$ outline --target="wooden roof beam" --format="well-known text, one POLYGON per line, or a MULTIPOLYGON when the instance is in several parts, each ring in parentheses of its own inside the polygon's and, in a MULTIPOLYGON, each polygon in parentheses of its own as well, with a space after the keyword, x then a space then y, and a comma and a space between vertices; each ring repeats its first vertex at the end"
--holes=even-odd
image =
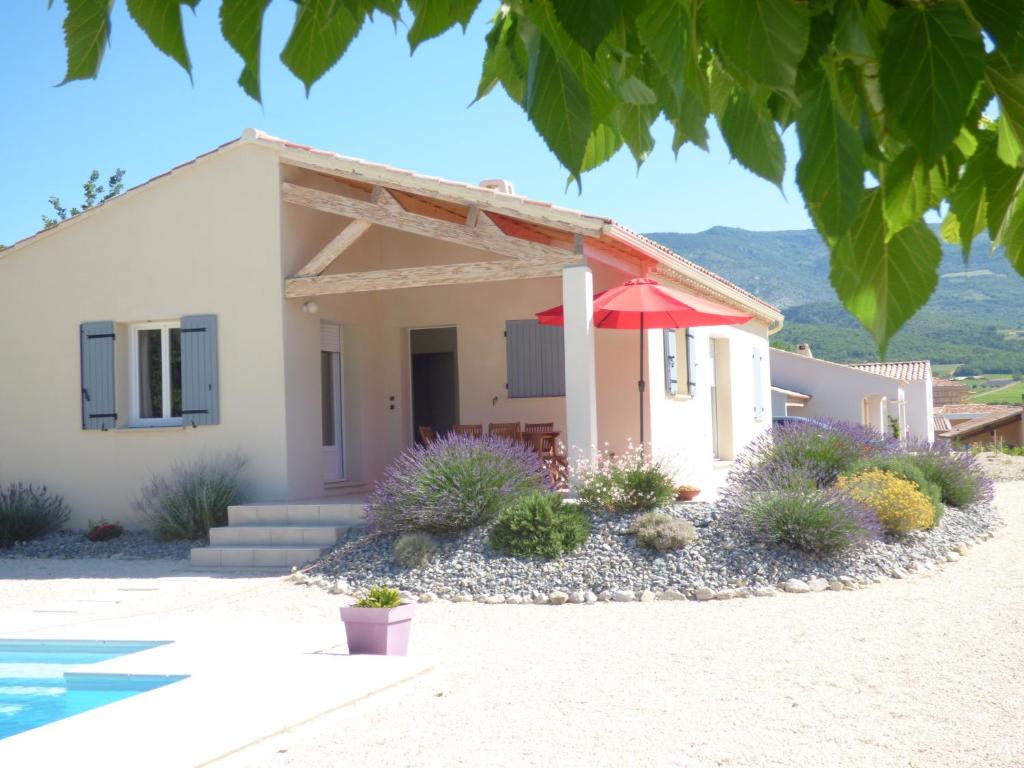
POLYGON ((282 198, 284 202, 355 219, 365 219, 376 225, 438 239, 516 259, 537 259, 562 257, 572 251, 504 235, 499 236, 493 232, 441 220, 404 210, 384 188, 376 202, 363 201, 290 183, 285 181, 282 185, 282 198))
POLYGON ((322 274, 339 256, 359 239, 373 226, 372 222, 366 219, 355 219, 347 225, 305 265, 296 273, 296 277, 308 277, 322 274))
POLYGON ((582 263, 582 257, 564 251, 560 258, 551 257, 538 259, 506 260, 438 265, 292 278, 286 281, 286 297, 299 298, 322 295, 435 286, 467 284, 559 276, 563 268, 582 263))

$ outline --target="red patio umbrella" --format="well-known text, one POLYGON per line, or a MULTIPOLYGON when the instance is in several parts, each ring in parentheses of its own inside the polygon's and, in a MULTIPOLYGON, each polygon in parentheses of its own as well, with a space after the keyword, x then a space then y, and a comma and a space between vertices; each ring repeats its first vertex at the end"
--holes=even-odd
MULTIPOLYGON (((640 450, 644 450, 643 399, 645 389, 644 370, 643 332, 647 329, 662 328, 685 328, 701 326, 743 324, 752 318, 724 305, 665 286, 650 278, 630 279, 622 285, 594 294, 594 327, 616 329, 640 330, 640 377, 638 384, 640 399, 640 450)), ((565 320, 562 305, 535 314, 542 325, 563 325, 565 320)))

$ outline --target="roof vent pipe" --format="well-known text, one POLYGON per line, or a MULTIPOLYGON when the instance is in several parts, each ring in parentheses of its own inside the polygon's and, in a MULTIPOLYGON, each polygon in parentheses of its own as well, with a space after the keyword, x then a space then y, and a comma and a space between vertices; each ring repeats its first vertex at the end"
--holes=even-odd
POLYGON ((814 358, 810 345, 806 343, 802 343, 797 345, 796 350, 797 354, 810 358, 814 358))
POLYGON ((515 194, 513 183, 505 179, 487 179, 480 182, 479 186, 491 190, 510 195, 515 194))

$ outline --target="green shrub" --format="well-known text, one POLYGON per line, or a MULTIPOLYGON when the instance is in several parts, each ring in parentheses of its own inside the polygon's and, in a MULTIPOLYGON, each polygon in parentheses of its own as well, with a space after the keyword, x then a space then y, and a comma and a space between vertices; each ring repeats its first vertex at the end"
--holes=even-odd
POLYGON ((638 543, 647 548, 663 551, 683 548, 693 543, 697 537, 696 531, 693 525, 687 521, 659 512, 648 512, 637 518, 629 530, 636 535, 638 543))
POLYGON ((590 532, 590 520, 587 514, 574 505, 564 503, 559 495, 554 493, 534 493, 522 498, 514 505, 502 513, 490 532, 489 543, 492 548, 504 554, 514 556, 538 556, 548 559, 558 558, 561 554, 577 549, 585 542, 590 532))
POLYGON ((6 487, 0 486, 0 548, 7 547, 17 542, 29 541, 60 529, 68 520, 70 513, 62 497, 48 493, 46 487, 37 487, 20 483, 14 483, 6 487))
POLYGON ((812 487, 794 487, 757 491, 728 499, 726 508, 729 513, 738 515, 741 521, 762 539, 773 544, 781 544, 818 556, 831 556, 881 536, 882 529, 876 516, 864 505, 843 494, 812 487))
POLYGON ((934 511, 934 518, 936 522, 941 518, 945 510, 942 501, 942 490, 939 485, 931 480, 916 456, 908 454, 896 454, 863 461, 857 464, 852 473, 856 474, 871 469, 880 469, 914 483, 921 492, 929 499, 934 511))
POLYGON ((208 539, 210 528, 227 524, 227 507, 239 503, 242 497, 242 472, 246 462, 239 456, 231 455, 211 460, 198 460, 192 463, 174 466, 168 476, 154 476, 143 488, 134 505, 153 525, 158 537, 165 540, 191 540, 208 539))
POLYGON ((402 604, 401 596, 397 589, 381 586, 370 588, 368 595, 355 603, 355 607, 368 608, 395 608, 402 604))
POLYGON ((398 565, 409 569, 422 567, 432 558, 438 548, 434 539, 428 534, 421 532, 415 532, 401 535, 393 546, 393 559, 398 565))
POLYGON ((593 512, 612 512, 651 511, 665 506, 675 499, 676 484, 671 472, 661 461, 648 457, 639 449, 631 448, 621 457, 602 456, 592 462, 579 462, 570 473, 573 490, 584 508, 593 512))

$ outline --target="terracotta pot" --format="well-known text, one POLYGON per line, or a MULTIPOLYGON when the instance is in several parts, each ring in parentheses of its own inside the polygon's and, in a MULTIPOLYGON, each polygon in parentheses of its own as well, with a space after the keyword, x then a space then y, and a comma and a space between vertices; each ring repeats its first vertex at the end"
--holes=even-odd
POLYGON ((700 489, 677 489, 676 498, 679 501, 690 501, 697 497, 700 493, 700 489))
POLYGON ((393 655, 404 656, 407 652, 411 623, 415 606, 411 604, 404 604, 394 608, 380 608, 344 607, 340 608, 341 618, 345 625, 349 654, 393 655))

